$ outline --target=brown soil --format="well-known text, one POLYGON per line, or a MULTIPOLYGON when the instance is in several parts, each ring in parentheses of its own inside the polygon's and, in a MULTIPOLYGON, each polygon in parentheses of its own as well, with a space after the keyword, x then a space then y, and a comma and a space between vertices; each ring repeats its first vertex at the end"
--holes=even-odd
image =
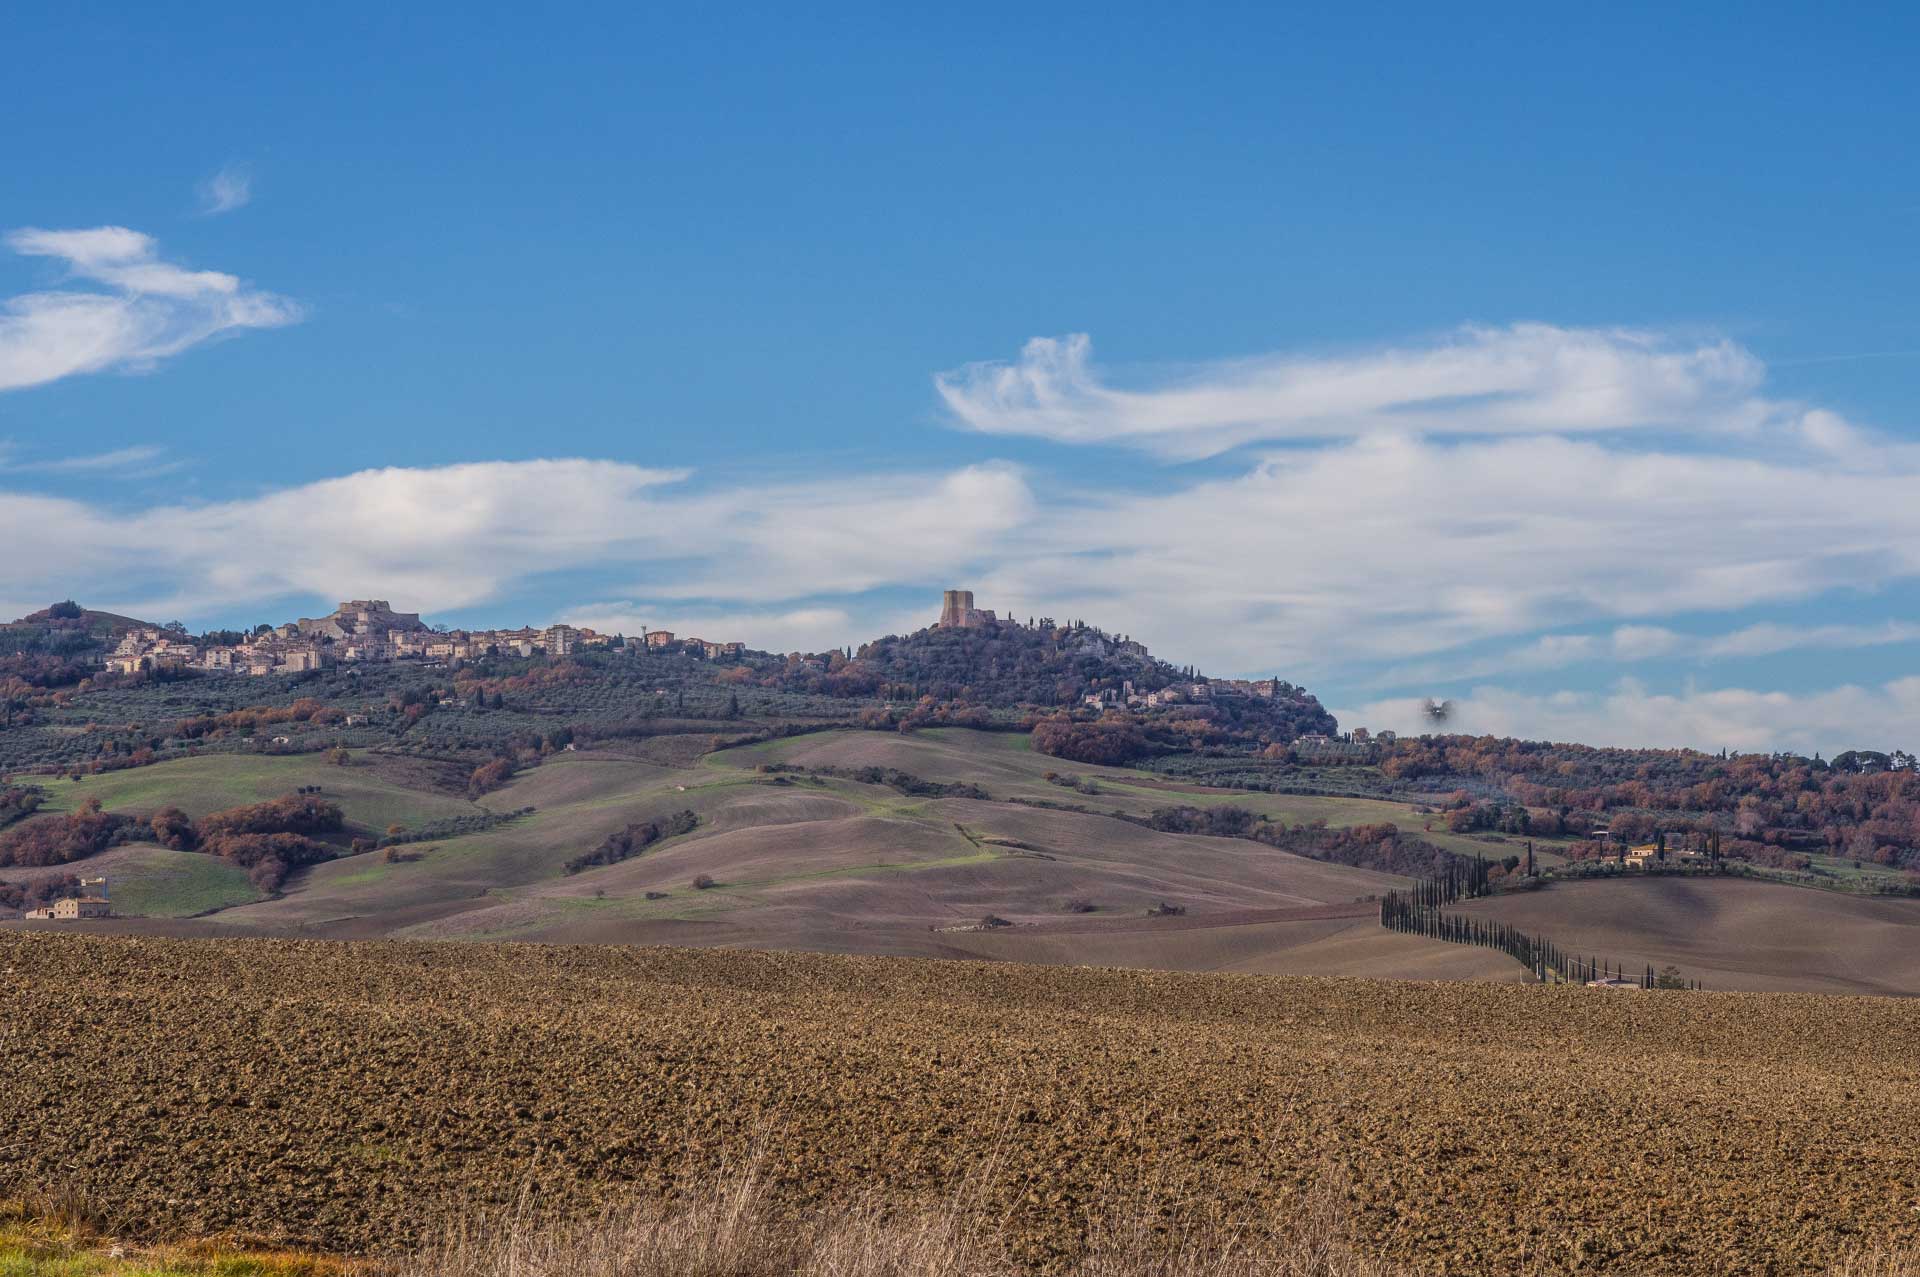
POLYGON ((0 1191, 36 1184, 81 1187, 120 1227, 149 1234, 244 1233, 358 1252, 407 1244, 453 1213, 532 1196, 551 1210, 695 1183, 761 1147, 780 1193, 797 1205, 878 1189, 906 1204, 933 1200, 964 1174, 985 1175, 978 1208, 1006 1224, 1026 1261, 1044 1265, 1080 1246, 1090 1215, 1115 1203, 1226 1220, 1272 1218, 1336 1166, 1351 1184, 1355 1222, 1367 1247, 1439 1272, 1814 1273, 1863 1240, 1913 1241, 1920 1230, 1920 1004, 1894 1000, 1195 975, 723 951, 89 938, 0 933, 0 1191))

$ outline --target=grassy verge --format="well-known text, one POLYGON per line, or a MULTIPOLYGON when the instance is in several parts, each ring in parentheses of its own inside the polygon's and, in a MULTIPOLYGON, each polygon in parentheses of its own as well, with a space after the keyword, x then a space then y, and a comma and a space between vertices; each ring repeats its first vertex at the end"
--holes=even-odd
POLYGON ((155 1246, 135 1246, 118 1242, 102 1233, 84 1195, 43 1190, 19 1199, 0 1202, 0 1277, 359 1277, 367 1267, 334 1257, 201 1242, 155 1246))
MULTIPOLYGON (((565 1224, 538 1223, 526 1208, 462 1221, 448 1228, 441 1240, 410 1256, 382 1261, 347 1261, 328 1257, 200 1245, 134 1250, 105 1243, 83 1226, 0 1224, 0 1277, 935 1277, 1020 1277, 1041 1265, 1066 1277, 1409 1277, 1413 1271, 1356 1249, 1348 1239, 1349 1202, 1339 1174, 1328 1174, 1285 1216, 1243 1224, 1184 1227, 1150 1211, 1130 1211, 1115 1203, 1088 1218, 1086 1253, 1065 1269, 1041 1257, 1010 1254, 965 1182, 947 1201, 925 1210, 897 1210, 878 1200, 799 1215, 777 1208, 757 1167, 682 1197, 648 1202, 565 1224)), ((1825 1271, 1824 1277, 1920 1277, 1920 1251, 1882 1246, 1864 1249, 1825 1271)))

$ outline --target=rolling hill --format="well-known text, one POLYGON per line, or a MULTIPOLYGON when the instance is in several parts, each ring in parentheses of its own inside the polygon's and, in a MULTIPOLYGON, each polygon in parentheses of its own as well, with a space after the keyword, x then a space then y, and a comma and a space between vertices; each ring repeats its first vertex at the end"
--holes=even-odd
MULTIPOLYGON (((1287 825, 1430 825, 1408 805, 1375 799, 1215 790, 1124 768, 1071 765, 1034 753, 1020 734, 946 727, 910 733, 832 730, 731 747, 661 748, 563 751, 476 800, 458 788, 458 772, 413 758, 357 751, 345 767, 304 756, 209 755, 46 785, 53 812, 93 797, 108 810, 142 815, 171 804, 196 815, 313 786, 341 807, 352 832, 427 831, 488 813, 520 813, 486 827, 329 861, 297 873, 277 895, 261 896, 238 869, 210 857, 143 844, 115 847, 78 867, 109 876, 120 912, 146 914, 87 927, 186 934, 673 944, 1175 969, 1515 981, 1527 973, 1500 953, 1382 930, 1374 900, 1407 878, 1305 858, 1249 839, 1166 832, 1147 823, 1157 808, 1240 806, 1287 825), (632 826, 684 811, 698 823, 628 859, 569 872, 569 863, 632 826)), ((1920 994, 1920 902, 1871 899, 1749 881, 1572 882, 1459 907, 1622 962, 1673 964, 1712 987, 1920 994)), ((1482 837, 1434 832, 1424 835, 1464 855, 1506 850, 1482 837)), ((72 869, 5 870, 14 882, 72 869)))
POLYGON ((1663 967, 1671 964, 1714 989, 1920 995, 1920 901, 1872 898, 1743 879, 1653 877, 1645 879, 1551 884, 1545 890, 1468 902, 1457 907, 1460 913, 1511 923, 1530 933, 1549 936, 1564 949, 1663 967))

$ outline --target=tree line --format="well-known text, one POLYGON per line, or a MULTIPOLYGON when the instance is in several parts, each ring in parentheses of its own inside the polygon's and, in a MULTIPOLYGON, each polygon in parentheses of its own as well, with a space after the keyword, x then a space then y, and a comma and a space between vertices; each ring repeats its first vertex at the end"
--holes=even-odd
MULTIPOLYGON (((1446 873, 1422 880, 1410 889, 1388 892, 1380 901, 1380 924, 1387 929, 1451 943, 1483 947, 1506 953, 1543 982, 1584 983, 1602 979, 1625 979, 1625 965, 1593 955, 1584 956, 1568 952, 1550 940, 1524 932, 1510 923, 1445 912, 1444 905, 1494 894, 1490 863, 1479 857, 1449 867, 1446 873)), ((1634 979, 1643 989, 1699 987, 1698 981, 1684 982, 1672 966, 1657 974, 1650 963, 1634 979)))

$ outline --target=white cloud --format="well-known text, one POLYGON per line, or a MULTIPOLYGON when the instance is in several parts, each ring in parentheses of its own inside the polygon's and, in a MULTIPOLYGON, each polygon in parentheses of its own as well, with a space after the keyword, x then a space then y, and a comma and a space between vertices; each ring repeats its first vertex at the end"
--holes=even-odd
POLYGON ((252 176, 243 168, 236 165, 228 165, 199 184, 197 191, 203 214, 216 215, 239 209, 249 203, 252 197, 252 176))
POLYGON ((1016 468, 987 464, 939 474, 866 474, 834 481, 694 487, 679 473, 604 461, 565 460, 372 470, 224 503, 124 511, 24 493, 0 495, 0 543, 24 547, 0 565, 0 597, 105 597, 190 616, 293 595, 325 599, 371 594, 433 611, 484 604, 541 573, 594 570, 602 597, 627 598, 692 620, 841 608, 854 617, 853 640, 894 622, 861 599, 871 591, 966 586, 1003 613, 1087 617, 1213 672, 1353 677, 1371 664, 1425 660, 1438 681, 1497 676, 1506 670, 1903 640, 1901 627, 1756 627, 1712 641, 1677 634, 1665 618, 1802 602, 1831 590, 1920 576, 1920 514, 1914 474, 1625 451, 1586 442, 1530 438, 1447 444, 1381 438, 1294 455, 1238 475, 1143 493, 1037 493, 1016 468), (1524 640, 1505 654, 1457 663, 1434 658, 1467 643, 1524 640), (1615 625, 1599 635, 1546 633, 1570 615, 1615 625))
POLYGON ((757 605, 819 594, 849 594, 904 581, 930 589, 1010 549, 1008 534, 1027 516, 1032 501, 1022 477, 1009 467, 970 467, 944 474, 867 476, 852 495, 845 484, 758 485, 704 492, 680 489, 686 473, 594 460, 566 459, 372 470, 224 503, 127 511, 35 494, 0 492, 0 543, 20 549, 0 559, 0 597, 77 597, 137 614, 203 616, 279 598, 388 597, 429 613, 495 601, 514 585, 546 573, 595 568, 614 573, 654 567, 672 580, 646 595, 690 612, 727 603, 757 605))
POLYGON ((940 580, 952 573, 1017 553, 1025 538, 1017 535, 1036 515, 1036 502, 1024 476, 1012 466, 991 462, 937 475, 869 473, 824 482, 742 486, 691 498, 674 509, 687 555, 707 557, 715 568, 652 589, 657 597, 748 601, 863 592, 898 584, 940 580))
POLYGON ((1629 662, 1654 659, 1672 654, 1685 643, 1684 637, 1665 627, 1642 625, 1629 625, 1616 628, 1610 637, 1611 653, 1614 659, 1629 662))
MULTIPOLYGON (((1446 346, 1345 361, 1214 366, 1192 386, 1113 397, 1077 356, 1034 396, 1060 406, 1035 427, 1063 438, 1120 438, 1192 450, 1340 424, 1332 441, 1288 448, 1221 475, 1161 474, 1134 488, 1044 485, 997 461, 936 473, 861 472, 823 481, 697 485, 683 472, 585 458, 371 470, 216 504, 127 509, 0 490, 0 597, 49 600, 70 595, 132 614, 220 619, 267 614, 267 605, 372 595, 433 613, 505 600, 523 583, 548 574, 589 573, 595 582, 573 619, 635 633, 642 624, 771 647, 817 650, 924 623, 942 586, 966 587, 1004 614, 1087 618, 1213 673, 1354 680, 1389 665, 1373 686, 1413 689, 1598 663, 1727 659, 1790 650, 1920 641, 1920 626, 1778 621, 1705 637, 1691 618, 1805 604, 1826 594, 1920 578, 1920 451, 1878 444, 1842 421, 1758 399, 1759 366, 1737 348, 1628 334, 1532 328, 1473 332, 1446 346), (1674 422, 1703 446, 1652 445, 1652 435, 1570 438, 1521 430, 1615 431, 1674 422), (925 611, 902 617, 889 590, 927 591, 925 611), (1588 396, 1590 369, 1612 376, 1607 393, 1588 396), (1470 644, 1503 649, 1468 659, 1445 656, 1470 644)), ((1634 739, 1756 746, 1762 727, 1790 744, 1791 714, 1839 714, 1886 690, 1837 689, 1828 701, 1760 692, 1697 692, 1662 699, 1626 685, 1605 696, 1528 697, 1494 688, 1467 698, 1489 728, 1531 735, 1640 731, 1634 739)), ((16 234, 15 248, 53 255, 114 293, 47 294, 190 308, 224 303, 247 292, 233 277, 161 264, 145 235, 106 229, 16 234)), ((106 473, 147 459, 122 451, 50 464, 74 473, 106 473)), ((943 387, 965 403, 992 376, 967 374, 943 387)), ((17 345, 0 326, 0 384, 17 345)), ((980 429, 1018 426, 988 414, 980 429)))
MULTIPOLYGON (((1028 554, 1002 562, 978 587, 1019 610, 1097 617, 1221 672, 1290 669, 1311 672, 1407 658, 1551 629, 1570 616, 1641 626, 1679 614, 1728 612, 1920 576, 1920 504, 1911 499, 1919 473, 1895 464, 1871 471, 1830 466, 1809 458, 1773 462, 1693 453, 1632 451, 1589 441, 1535 438, 1446 443, 1383 437, 1285 455, 1236 476, 1052 504, 1036 522, 1028 554)), ((1675 643, 1653 629, 1631 629, 1607 644, 1625 657, 1675 643)))
POLYGON ((650 606, 630 601, 587 604, 562 617, 566 622, 603 632, 637 636, 644 631, 666 630, 682 638, 697 637, 712 641, 745 641, 750 647, 775 652, 820 652, 861 643, 874 636, 844 607, 804 607, 787 610, 692 610, 673 604, 650 606))
MULTIPOLYGON (((1920 734, 1920 677, 1908 677, 1877 686, 1846 685, 1805 693, 1726 688, 1654 694, 1635 680, 1623 680, 1606 691, 1528 695, 1497 687, 1484 687, 1456 700, 1443 731, 1467 734, 1507 735, 1586 744, 1758 752, 1834 753, 1847 748, 1912 748, 1920 734)), ((1392 699, 1333 711, 1342 723, 1414 734, 1434 730, 1419 699, 1392 699)))
POLYGON ((105 286, 103 290, 73 288, 17 295, 0 304, 0 391, 39 385, 72 375, 114 369, 141 370, 221 334, 291 324, 301 318, 301 308, 287 299, 246 286, 234 276, 219 272, 190 270, 160 260, 151 237, 119 226, 78 230, 21 229, 8 234, 3 242, 16 253, 62 261, 73 278, 105 286))
MULTIPOLYGON (((983 433, 1041 436, 1065 442, 1130 444, 1175 457, 1202 457, 1256 441, 1345 438, 1382 432, 1459 435, 1607 432, 1660 427, 1720 431, 1752 430, 1784 414, 1797 422, 1798 413, 1757 397, 1765 368, 1754 356, 1728 340, 1684 341, 1653 332, 1522 324, 1504 328, 1467 327, 1436 343, 1343 356, 1274 355, 1204 364, 1138 389, 1116 388, 1094 369, 1087 335, 1031 339, 1013 363, 974 363, 935 377, 936 389, 960 424, 983 433)), ((1846 424, 1828 413, 1807 429, 1822 440, 1839 440, 1846 424)))

